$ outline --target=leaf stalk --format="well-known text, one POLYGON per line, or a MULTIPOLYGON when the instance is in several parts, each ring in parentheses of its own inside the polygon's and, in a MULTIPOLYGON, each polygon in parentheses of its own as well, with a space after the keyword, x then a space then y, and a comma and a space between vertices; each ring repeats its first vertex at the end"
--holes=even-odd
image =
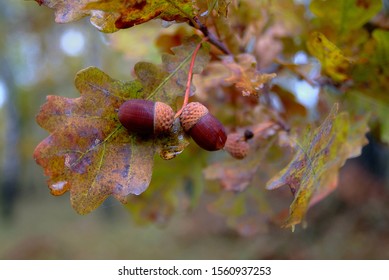
POLYGON ((184 96, 184 100, 181 109, 175 114, 174 118, 176 118, 180 116, 184 108, 188 103, 190 94, 190 90, 193 73, 193 70, 195 62, 196 57, 199 50, 202 44, 203 43, 209 39, 207 38, 203 38, 197 45, 194 51, 192 56, 188 73, 188 77, 186 87, 186 91, 184 96))

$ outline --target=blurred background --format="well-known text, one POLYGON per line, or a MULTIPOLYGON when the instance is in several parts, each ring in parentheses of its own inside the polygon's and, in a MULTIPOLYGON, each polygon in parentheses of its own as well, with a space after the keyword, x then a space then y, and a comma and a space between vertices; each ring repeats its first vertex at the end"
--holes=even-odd
POLYGON ((37 125, 34 118, 47 95, 52 94, 77 98, 78 93, 73 84, 74 77, 79 70, 92 65, 98 67, 115 79, 130 80, 134 63, 143 60, 159 63, 159 54, 153 43, 160 31, 160 23, 152 22, 133 28, 130 32, 122 31, 109 35, 98 32, 87 19, 64 25, 54 23, 54 12, 31 1, 7 1, 0 10, 0 30, 2 38, 0 42, 0 259, 389 259, 389 148, 370 137, 370 144, 364 148, 361 157, 348 161, 342 170, 338 189, 308 212, 308 228, 297 227, 295 232, 271 225, 248 236, 242 236, 228 226, 225 218, 209 213, 206 194, 190 211, 176 211, 166 223, 143 223, 117 201, 110 199, 94 212, 86 216, 80 216, 71 207, 68 194, 58 197, 50 195, 42 169, 36 165, 32 157, 35 146, 48 134, 37 125))

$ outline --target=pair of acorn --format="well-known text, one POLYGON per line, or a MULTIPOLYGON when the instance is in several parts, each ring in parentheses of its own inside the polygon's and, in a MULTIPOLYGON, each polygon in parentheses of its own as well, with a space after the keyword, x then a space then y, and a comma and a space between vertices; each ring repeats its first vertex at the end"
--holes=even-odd
MULTIPOLYGON (((244 156, 240 146, 245 143, 238 139, 235 134, 229 134, 235 137, 227 137, 226 132, 224 127, 218 119, 212 115, 204 105, 198 102, 191 102, 184 107, 180 115, 180 121, 183 128, 202 149, 209 151, 218 151, 226 146, 226 150, 233 156, 237 158, 243 158, 244 156)), ((118 116, 120 122, 129 132, 145 136, 169 134, 174 120, 174 111, 170 106, 162 102, 154 102, 149 100, 137 99, 133 99, 125 102, 119 107, 118 116)))

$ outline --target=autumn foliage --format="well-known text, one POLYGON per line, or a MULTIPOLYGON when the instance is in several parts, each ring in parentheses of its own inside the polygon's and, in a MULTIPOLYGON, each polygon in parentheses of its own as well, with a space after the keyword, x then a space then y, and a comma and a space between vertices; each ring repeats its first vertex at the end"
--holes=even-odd
POLYGON ((383 142, 389 142, 389 128, 387 124, 389 76, 389 33, 381 11, 381 1, 311 0, 309 7, 291 1, 184 0, 134 1, 108 0, 39 0, 39 4, 53 9, 57 23, 68 23, 86 16, 100 32, 131 32, 131 27, 153 20, 168 22, 175 31, 161 34, 156 42, 161 52, 161 64, 138 61, 133 71, 133 79, 129 81, 115 80, 96 67, 83 68, 76 76, 75 85, 81 96, 75 99, 49 95, 37 116, 37 123, 51 134, 36 147, 34 158, 45 171, 51 193, 57 196, 69 192, 72 206, 79 214, 86 214, 97 208, 107 197, 112 196, 120 201, 141 220, 164 221, 177 209, 194 207, 204 195, 212 200, 208 208, 211 213, 225 216, 229 225, 246 235, 254 234, 269 223, 290 227, 305 221, 308 209, 331 193, 337 187, 339 171, 348 159, 360 155, 362 147, 367 144, 366 133, 372 128, 379 131, 378 136, 383 142), (189 93, 191 101, 201 101, 223 124, 230 135, 245 143, 243 156, 234 159, 228 151, 206 152, 197 147, 180 125, 179 117, 175 119, 171 134, 146 137, 129 133, 119 122, 117 112, 124 102, 131 99, 142 99, 165 102, 177 111, 181 108, 185 92, 189 93), (280 193, 279 200, 269 194, 279 188, 289 188, 287 199, 280 193), (315 100, 304 107, 299 96, 302 92, 315 100))

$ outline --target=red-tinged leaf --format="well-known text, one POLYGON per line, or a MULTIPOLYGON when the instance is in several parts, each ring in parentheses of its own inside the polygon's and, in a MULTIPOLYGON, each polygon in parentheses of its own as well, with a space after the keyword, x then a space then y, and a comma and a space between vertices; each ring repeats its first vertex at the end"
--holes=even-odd
POLYGON ((72 205, 78 213, 84 214, 90 212, 104 201, 111 194, 124 203, 129 194, 139 194, 146 189, 151 179, 153 160, 156 147, 153 141, 139 141, 129 136, 127 132, 118 122, 116 111, 129 95, 140 88, 138 82, 123 83, 112 79, 98 69, 91 67, 78 73, 75 82, 82 97, 72 99, 54 96, 48 96, 47 101, 42 107, 37 117, 37 122, 52 134, 39 144, 34 153, 34 158, 45 170, 46 175, 50 177, 48 182, 51 192, 55 195, 60 195, 70 189, 72 205))
MULTIPOLYGON (((38 164, 42 166, 49 177, 48 183, 52 193, 57 196, 70 191, 72 205, 78 213, 85 214, 96 208, 110 195, 125 203, 129 194, 141 194, 148 186, 151 179, 154 155, 156 151, 165 159, 170 159, 181 153, 188 143, 178 120, 174 123, 172 136, 144 139, 131 135, 123 128, 118 120, 117 111, 121 104, 129 99, 138 98, 164 101, 174 107, 176 97, 185 91, 185 86, 176 83, 182 78, 176 76, 180 71, 184 71, 188 65, 184 62, 166 71, 164 65, 159 66, 148 63, 138 63, 135 70, 138 79, 127 83, 114 80, 97 68, 91 67, 81 71, 76 76, 75 83, 81 97, 73 99, 55 96, 49 96, 46 103, 42 107, 37 117, 38 125, 52 133, 39 144, 33 154, 38 164)), ((181 60, 187 61, 193 52, 194 47, 190 44, 179 47, 181 60)), ((205 51, 201 56, 208 56, 205 51)), ((177 57, 170 57, 176 61, 177 57)), ((207 60, 203 58, 201 64, 207 60)))
POLYGON ((236 57, 237 63, 229 56, 224 57, 223 63, 230 71, 230 76, 226 78, 226 82, 234 84, 237 89, 242 92, 242 94, 246 96, 253 95, 255 96, 259 94, 264 86, 264 84, 276 77, 276 74, 274 73, 269 74, 259 73, 257 69, 257 63, 255 57, 249 54, 241 54, 236 57))
POLYGON ((91 23, 102 32, 114 32, 120 29, 128 28, 148 21, 158 17, 164 20, 180 22, 187 21, 195 15, 193 4, 191 0, 147 0, 133 1, 111 0, 102 0, 98 1, 94 0, 40 0, 37 2, 55 10, 56 22, 63 23, 74 21, 86 16, 91 16, 91 23))
POLYGON ((292 228, 303 220, 308 209, 311 205, 321 199, 336 187, 339 170, 348 158, 354 157, 360 154, 361 147, 367 143, 366 137, 368 116, 362 117, 358 120, 351 122, 348 114, 344 112, 338 114, 338 106, 334 105, 332 111, 323 123, 311 133, 307 131, 303 140, 298 146, 297 152, 287 167, 282 170, 267 183, 267 189, 273 190, 285 185, 289 186, 293 192, 296 192, 295 198, 290 207, 290 214, 284 226, 292 228))
POLYGON ((234 85, 237 90, 245 96, 257 96, 260 94, 266 83, 272 80, 277 75, 274 73, 269 74, 261 73, 257 70, 257 63, 255 57, 249 54, 241 54, 235 57, 229 56, 223 56, 221 62, 213 62, 208 66, 206 76, 202 78, 201 82, 205 87, 210 88, 220 86, 229 86, 234 85))

